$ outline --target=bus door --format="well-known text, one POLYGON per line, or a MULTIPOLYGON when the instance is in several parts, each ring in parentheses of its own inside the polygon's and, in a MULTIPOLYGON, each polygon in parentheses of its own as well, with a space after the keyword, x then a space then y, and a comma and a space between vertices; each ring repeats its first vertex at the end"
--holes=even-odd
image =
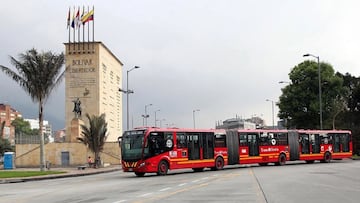
POLYGON ((334 134, 332 135, 333 147, 333 152, 340 152, 340 135, 338 134, 334 134))
POLYGON ((320 145, 321 141, 320 143, 321 140, 319 134, 310 134, 310 136, 312 147, 312 153, 320 153, 320 145))
POLYGON ((188 155, 188 159, 191 160, 195 160, 200 159, 200 144, 199 137, 200 139, 199 133, 188 133, 187 135, 187 139, 188 155))
POLYGON ((203 159, 213 159, 214 157, 214 133, 210 132, 206 132, 208 133, 202 133, 202 149, 203 159))
POLYGON ((350 151, 350 147, 351 139, 350 134, 346 133, 340 133, 336 134, 330 134, 330 143, 334 144, 333 145, 333 152, 348 152, 350 151))
POLYGON ((350 150, 350 135, 348 134, 341 134, 340 137, 341 146, 342 152, 349 152, 350 150))
POLYGON ((250 156, 258 156, 259 154, 259 149, 258 138, 258 134, 250 134, 250 133, 247 135, 248 139, 249 155, 250 156))
POLYGON ((299 136, 299 140, 300 144, 299 142, 301 149, 301 154, 310 154, 310 148, 309 135, 307 134, 300 134, 299 136))

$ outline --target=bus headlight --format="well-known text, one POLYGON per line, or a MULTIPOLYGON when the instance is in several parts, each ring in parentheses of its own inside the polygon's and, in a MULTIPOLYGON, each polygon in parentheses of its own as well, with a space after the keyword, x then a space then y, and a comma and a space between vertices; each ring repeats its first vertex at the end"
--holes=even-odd
POLYGON ((145 165, 145 162, 143 162, 139 164, 139 168, 142 167, 146 166, 145 165))

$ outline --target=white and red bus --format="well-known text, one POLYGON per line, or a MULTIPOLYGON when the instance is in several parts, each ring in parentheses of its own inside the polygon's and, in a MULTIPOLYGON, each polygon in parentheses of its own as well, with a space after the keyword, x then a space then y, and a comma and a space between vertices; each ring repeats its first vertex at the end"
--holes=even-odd
POLYGON ((286 161, 299 160, 304 160, 309 163, 319 160, 324 162, 328 162, 332 159, 339 159, 351 157, 352 151, 351 132, 338 130, 321 131, 317 130, 217 130, 211 130, 168 128, 140 128, 127 131, 118 139, 121 147, 122 167, 124 172, 133 172, 138 176, 144 176, 145 173, 156 173, 159 175, 166 175, 169 170, 191 168, 195 171, 201 171, 205 168, 210 168, 214 170, 222 169, 225 165, 246 164, 255 164, 266 165, 273 162, 277 165, 284 165, 286 161))

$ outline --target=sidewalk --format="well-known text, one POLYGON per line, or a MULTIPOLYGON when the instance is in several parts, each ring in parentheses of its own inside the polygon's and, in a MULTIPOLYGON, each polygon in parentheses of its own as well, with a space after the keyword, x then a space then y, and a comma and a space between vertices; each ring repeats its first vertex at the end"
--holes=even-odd
MULTIPOLYGON (((76 167, 56 168, 52 168, 49 170, 54 171, 62 171, 67 172, 62 174, 58 174, 39 176, 30 177, 16 178, 6 178, 0 179, 0 184, 13 183, 32 181, 35 181, 48 179, 63 178, 81 176, 96 174, 110 172, 116 171, 120 171, 121 169, 121 165, 111 165, 109 166, 95 169, 93 168, 87 168, 83 170, 81 168, 80 170, 76 167)), ((38 168, 16 168, 10 170, 19 171, 37 171, 40 169, 38 168)))

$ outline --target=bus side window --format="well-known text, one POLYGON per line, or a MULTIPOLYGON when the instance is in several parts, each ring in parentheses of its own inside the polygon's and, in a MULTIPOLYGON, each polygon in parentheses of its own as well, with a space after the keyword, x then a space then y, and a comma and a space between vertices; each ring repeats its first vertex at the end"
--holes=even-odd
POLYGON ((226 147, 226 135, 224 134, 215 134, 215 147, 226 147))
POLYGON ((264 146, 271 145, 271 136, 266 133, 267 132, 263 133, 261 131, 259 138, 259 145, 264 146))
POLYGON ((278 133, 276 137, 277 137, 277 141, 278 145, 288 145, 288 142, 287 137, 288 139, 287 133, 278 133))
POLYGON ((177 148, 186 148, 187 146, 186 138, 185 133, 177 133, 177 148))
POLYGON ((245 134, 240 134, 239 138, 239 142, 240 146, 247 146, 247 135, 245 134))

